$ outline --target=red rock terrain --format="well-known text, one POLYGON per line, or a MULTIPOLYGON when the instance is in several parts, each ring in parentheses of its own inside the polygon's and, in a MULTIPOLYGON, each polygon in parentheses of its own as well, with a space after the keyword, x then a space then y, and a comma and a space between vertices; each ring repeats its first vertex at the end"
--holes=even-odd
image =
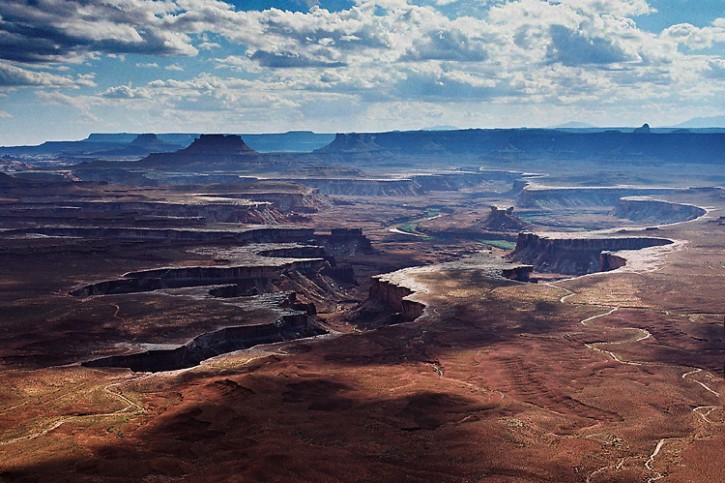
MULTIPOLYGON (((212 295, 201 282, 146 292, 73 297, 69 292, 98 282, 121 279, 124 273, 149 271, 160 280, 166 267, 226 267, 251 260, 248 240, 155 240, 94 236, 83 239, 31 237, 22 225, 2 242, 0 380, 0 481, 163 481, 181 478, 188 481, 722 481, 725 477, 719 459, 725 446, 722 362, 725 358, 723 228, 716 220, 724 206, 716 196, 706 195, 715 212, 689 223, 658 228, 655 237, 676 242, 651 248, 614 252, 627 263, 613 271, 534 284, 507 280, 499 270, 500 257, 472 241, 446 241, 390 231, 392 227, 424 217, 426 206, 446 202, 462 213, 467 209, 465 193, 435 193, 424 199, 363 199, 346 195, 307 214, 307 229, 334 228, 334 222, 363 228, 373 241, 372 250, 352 231, 336 231, 319 239, 320 250, 338 236, 355 241, 334 255, 354 267, 353 284, 294 270, 268 285, 280 291, 294 286, 302 301, 318 305, 318 319, 331 333, 316 338, 268 344, 217 356, 188 369, 155 373, 81 366, 80 361, 185 342, 199 334, 245 320, 266 318, 272 312, 238 305, 243 297, 233 289, 231 299, 212 295), (361 306, 370 285, 401 323, 368 329, 343 318, 361 306), (412 266, 385 277, 386 287, 369 282, 369 276, 412 266), (457 261, 474 249, 485 253, 457 261)), ((633 229, 616 237, 649 236, 651 232, 633 229)), ((200 231, 232 230, 215 222, 200 231)))

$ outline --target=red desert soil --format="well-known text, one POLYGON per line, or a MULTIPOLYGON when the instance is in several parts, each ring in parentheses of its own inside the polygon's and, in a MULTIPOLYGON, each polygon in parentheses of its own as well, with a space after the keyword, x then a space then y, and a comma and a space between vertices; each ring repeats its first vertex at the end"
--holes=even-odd
MULTIPOLYGON (((101 280, 143 267, 146 251, 163 261, 194 258, 182 248, 78 248, 86 251, 46 269, 57 277, 34 281, 22 275, 53 259, 52 255, 27 256, 0 276, 3 308, 10 310, 4 323, 0 384, 0 481, 371 481, 614 481, 725 482, 725 466, 719 463, 725 450, 722 363, 725 359, 723 226, 706 219, 661 230, 657 235, 688 241, 618 271, 538 284, 492 281, 476 269, 431 269, 407 270, 402 278, 421 290, 410 297, 428 306, 418 320, 364 332, 353 331, 300 341, 262 346, 217 357, 191 369, 151 374, 118 369, 91 369, 74 364, 94 350, 110 352, 106 341, 180 340, 215 323, 202 317, 206 306, 172 305, 159 294, 136 296, 127 304, 123 296, 98 297, 85 302, 65 294, 92 272, 101 280), (149 313, 174 323, 154 328, 149 313), (56 368, 38 358, 49 351, 54 353, 56 368), (52 320, 48 331, 35 331, 32 324, 52 320)), ((429 243, 416 254, 413 243, 390 240, 390 247, 418 262, 446 260, 429 243)), ((374 240, 386 240, 386 230, 377 225, 374 240)), ((215 316, 225 315, 209 301, 215 316)), ((211 263, 200 256, 195 264, 211 263)))

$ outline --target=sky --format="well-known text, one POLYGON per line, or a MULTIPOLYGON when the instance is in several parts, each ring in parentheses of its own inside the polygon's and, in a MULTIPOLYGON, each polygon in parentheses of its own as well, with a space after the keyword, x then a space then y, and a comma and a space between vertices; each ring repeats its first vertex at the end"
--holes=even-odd
POLYGON ((673 125, 691 118, 725 115, 725 0, 143 0, 0 0, 0 145, 35 144, 45 140, 82 139, 92 132, 201 132, 250 133, 310 130, 318 132, 387 131, 453 126, 460 128, 542 127, 577 121, 599 126, 673 125))

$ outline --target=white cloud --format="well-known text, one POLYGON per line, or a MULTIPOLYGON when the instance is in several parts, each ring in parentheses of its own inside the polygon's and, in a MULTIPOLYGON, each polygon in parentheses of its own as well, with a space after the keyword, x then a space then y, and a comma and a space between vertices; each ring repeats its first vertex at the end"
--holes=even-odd
POLYGON ((709 48, 718 43, 725 43, 725 19, 718 19, 710 26, 699 28, 687 23, 683 23, 670 26, 661 32, 662 39, 666 41, 669 40, 678 44, 683 45, 693 50, 701 50, 709 48))
POLYGON ((219 122, 247 122, 244 117, 261 120, 322 118, 325 111, 336 117, 347 107, 351 116, 386 116, 395 112, 396 104, 413 113, 414 106, 428 113, 455 117, 460 125, 486 118, 472 106, 508 105, 534 112, 535 106, 610 106, 650 103, 658 106, 675 105, 682 98, 723 100, 723 55, 716 50, 725 39, 725 19, 716 19, 709 26, 674 25, 657 34, 639 28, 634 18, 654 11, 646 0, 417 0, 357 0, 352 8, 332 12, 315 6, 304 13, 276 9, 240 11, 220 0, 100 0, 96 2, 45 0, 46 9, 27 7, 26 20, 48 32, 39 38, 1 36, 21 23, 20 0, 0 2, 0 48, 0 57, 23 57, 24 64, 7 64, 26 73, 5 74, 6 79, 26 79, 23 84, 58 88, 90 86, 94 80, 49 68, 56 61, 84 62, 88 69, 103 55, 148 54, 149 61, 134 64, 138 67, 159 69, 159 79, 143 84, 121 74, 117 85, 98 88, 97 103, 86 102, 86 111, 109 105, 158 111, 180 116, 192 109, 197 120, 212 112, 219 122), (188 72, 166 80, 164 70, 180 70, 182 64, 188 72), (194 56, 209 48, 195 59, 175 62, 174 56, 194 56), (42 70, 27 69, 28 63, 36 63, 42 70), (204 70, 216 73, 190 76, 204 70))
POLYGON ((136 88, 126 85, 122 85, 120 86, 110 87, 101 94, 105 98, 128 99, 149 98, 151 97, 148 89, 142 88, 136 88))
POLYGON ((75 77, 57 75, 48 72, 25 69, 8 63, 0 62, 0 88, 5 87, 22 87, 26 86, 43 87, 63 87, 68 88, 91 87, 95 86, 92 75, 79 75, 75 77))
POLYGON ((156 55, 196 55, 197 51, 187 33, 168 28, 168 22, 179 9, 182 2, 176 3, 169 0, 154 2, 143 0, 126 0, 122 2, 107 0, 92 2, 77 0, 45 0, 41 2, 28 2, 24 0, 3 0, 0 4, 0 58, 20 62, 63 62, 92 53, 122 54, 127 53, 142 53, 156 55))

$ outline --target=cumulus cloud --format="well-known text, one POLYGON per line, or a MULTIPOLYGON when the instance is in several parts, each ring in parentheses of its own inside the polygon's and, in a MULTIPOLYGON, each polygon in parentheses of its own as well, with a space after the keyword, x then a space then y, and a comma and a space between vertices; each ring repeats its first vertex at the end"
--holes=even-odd
POLYGON ((547 51, 547 60, 554 62, 559 62, 565 65, 575 66, 585 64, 608 64, 633 60, 626 55, 624 51, 611 40, 600 37, 587 37, 580 31, 572 30, 561 25, 551 25, 550 30, 551 42, 547 51))
POLYGON ((710 59, 707 64, 707 68, 705 74, 708 78, 720 80, 725 80, 725 59, 710 59))
POLYGON ((700 50, 709 48, 718 43, 725 43, 725 19, 717 19, 712 25, 700 28, 688 23, 675 24, 667 28, 661 32, 661 37, 665 40, 669 40, 693 50, 700 50))
POLYGON ((330 62, 319 59, 306 57, 296 53, 286 52, 270 52, 263 50, 257 50, 250 58, 254 61, 258 62, 262 67, 277 68, 308 67, 340 67, 346 65, 344 62, 330 62))
POLYGON ((0 87, 21 87, 25 86, 46 87, 63 87, 67 88, 90 87, 95 86, 92 75, 80 75, 75 77, 58 75, 43 71, 36 71, 22 68, 8 63, 0 62, 0 87))
POLYGON ((104 91, 101 95, 107 98, 128 99, 151 98, 150 94, 148 90, 143 88, 136 88, 126 85, 117 86, 111 87, 104 91))
MULTIPOLYGON (((94 95, 99 101, 136 109, 148 104, 172 117, 193 109, 198 120, 205 110, 225 119, 240 121, 244 112, 258 119, 276 118, 299 119, 343 110, 347 106, 358 114, 395 113, 394 104, 401 103, 411 112, 424 105, 465 107, 462 103, 563 105, 629 102, 666 98, 668 92, 722 94, 723 58, 711 50, 725 40, 725 19, 700 27, 687 24, 674 25, 656 34, 639 28, 636 17, 654 12, 646 0, 358 0, 334 3, 335 9, 324 9, 332 3, 299 0, 296 9, 237 7, 220 0, 0 0, 0 56, 12 69, 0 70, 0 83, 64 89, 94 82, 72 72, 92 70, 100 58, 115 55, 120 74, 116 86, 103 85, 94 95), (144 83, 133 81, 138 69, 123 69, 118 58, 126 55, 130 66, 153 68, 160 78, 144 83), (186 71, 171 79, 168 70, 179 70, 182 64, 186 71), (177 63, 174 56, 198 56, 177 63), (130 54, 148 54, 147 62, 130 54)), ((279 0, 264 5, 290 5, 279 0)), ((87 112, 95 105, 87 100, 87 112)))
POLYGON ((141 0, 129 0, 122 2, 110 0, 89 1, 85 0, 3 0, 0 4, 0 58, 20 62, 60 62, 78 58, 89 52, 112 53, 138 53, 158 55, 194 55, 198 50, 191 45, 190 37, 184 33, 167 28, 166 19, 178 7, 170 2, 152 2, 141 0))
POLYGON ((411 45, 402 57, 403 60, 448 60, 452 61, 473 62, 482 61, 487 58, 485 42, 473 39, 469 36, 460 31, 454 30, 440 30, 428 33, 421 41, 411 45))

